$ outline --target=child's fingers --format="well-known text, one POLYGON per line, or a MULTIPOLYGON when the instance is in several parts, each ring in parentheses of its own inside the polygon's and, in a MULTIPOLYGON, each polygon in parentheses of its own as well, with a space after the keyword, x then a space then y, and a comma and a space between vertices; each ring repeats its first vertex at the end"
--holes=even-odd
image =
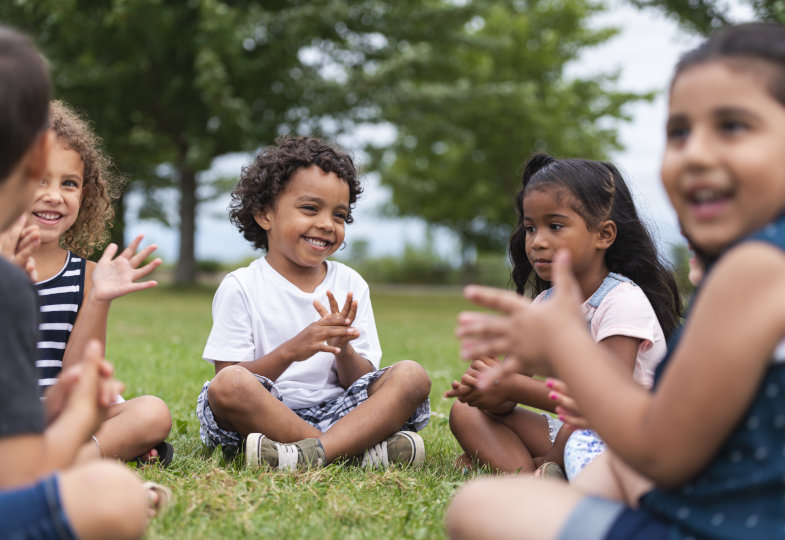
POLYGON ((476 388, 478 380, 477 378, 465 372, 461 377, 460 382, 463 385, 472 388, 476 388))
POLYGON ((340 313, 340 309, 337 301, 331 291, 328 290, 326 293, 329 303, 331 313, 340 313))
POLYGON ((461 312, 458 316, 456 331, 457 338, 466 338, 481 339, 495 337, 507 333, 510 325, 509 318, 507 317, 478 312, 461 312))
POLYGON ((574 428, 583 429, 590 428, 590 425, 586 418, 576 414, 568 409, 560 406, 556 406, 555 411, 559 419, 574 428))
POLYGON ((159 284, 156 280, 146 280, 148 281, 137 282, 133 282, 129 284, 124 294, 128 294, 155 287, 159 284))
POLYGON ((352 300, 351 304, 350 304, 348 313, 344 317, 346 324, 351 324, 354 320, 357 314, 358 304, 357 300, 352 300))
POLYGON ((129 262, 133 267, 137 267, 155 251, 157 250, 157 244, 151 244, 135 254, 129 258, 129 262))
POLYGON ((554 255, 552 282, 554 289, 554 300, 558 299, 562 301, 567 300, 579 304, 581 303, 581 294, 579 286, 572 271, 570 255, 567 249, 561 249, 554 255))
POLYGON ((122 256, 130 260, 134 254, 137 250, 143 238, 142 234, 136 236, 132 242, 122 251, 121 256, 122 256))
POLYGON ((478 305, 508 314, 521 307, 521 305, 526 305, 531 302, 514 292, 482 286, 471 285, 464 288, 464 296, 472 302, 478 305))
POLYGON ((506 369, 503 363, 493 367, 480 373, 477 378, 476 387, 479 390, 487 390, 493 387, 498 386, 500 379, 506 375, 506 369))
POLYGON ((509 350, 510 346, 509 340, 505 335, 500 337, 490 338, 481 340, 467 339, 462 339, 460 349, 460 357, 466 360, 470 360, 478 356, 496 354, 502 354, 509 350))
POLYGON ((551 389, 562 394, 570 394, 566 383, 562 380, 554 377, 550 377, 546 379, 546 386, 551 389))
POLYGON ((453 381, 451 385, 453 387, 444 393, 444 398, 450 398, 459 397, 464 395, 470 391, 469 388, 461 384, 457 381, 453 381))
POLYGON ((339 326, 329 326, 324 328, 324 332, 320 335, 323 336, 323 340, 327 340, 335 338, 346 339, 351 340, 356 339, 359 335, 359 330, 353 327, 339 326))
POLYGON ((328 310, 317 300, 313 300, 313 305, 314 307, 321 317, 325 317, 329 315, 330 314, 328 310))
POLYGON ((162 261, 160 258, 156 258, 145 265, 141 267, 136 269, 133 274, 133 282, 152 273, 155 269, 161 265, 162 261))
POLYGON ((353 299, 353 293, 348 291, 345 301, 344 305, 340 312, 343 319, 349 318, 348 317, 352 307, 353 299))
POLYGON ((118 249, 117 244, 113 243, 109 243, 106 247, 101 257, 100 256, 99 262, 110 261, 113 259, 118 249))
POLYGON ((318 351, 330 353, 335 354, 340 354, 341 350, 339 347, 330 346, 326 342, 322 342, 317 348, 318 351))
POLYGON ((565 395, 555 391, 550 391, 548 396, 552 401, 556 402, 557 406, 561 406, 567 409, 574 410, 576 409, 575 401, 571 398, 565 395))

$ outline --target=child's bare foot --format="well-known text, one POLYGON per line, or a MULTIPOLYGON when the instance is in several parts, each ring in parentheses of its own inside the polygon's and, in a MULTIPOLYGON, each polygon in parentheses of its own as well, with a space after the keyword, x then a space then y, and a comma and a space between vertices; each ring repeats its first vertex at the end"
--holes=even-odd
POLYGON ((173 496, 171 490, 167 487, 154 482, 146 482, 142 485, 147 491, 148 495, 149 511, 149 516, 151 519, 163 513, 170 504, 173 496))

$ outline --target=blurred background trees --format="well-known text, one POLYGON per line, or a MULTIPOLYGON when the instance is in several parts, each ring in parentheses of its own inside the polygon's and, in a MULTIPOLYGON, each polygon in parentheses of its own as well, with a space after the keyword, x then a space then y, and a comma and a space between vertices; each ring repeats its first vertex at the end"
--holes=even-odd
MULTIPOLYGON (((583 50, 609 40, 616 30, 593 25, 592 16, 603 11, 603 3, 593 0, 324 0, 320 1, 166 0, 7 0, 0 4, 0 20, 30 33, 50 60, 57 96, 87 114, 128 183, 125 190, 145 195, 138 215, 120 209, 113 240, 123 243, 123 219, 156 218, 179 229, 180 244, 175 281, 187 284, 195 279, 194 237, 199 203, 225 193, 237 178, 215 178, 205 173, 217 157, 228 153, 253 151, 285 133, 312 134, 330 137, 378 125, 396 134, 391 145, 364 144, 369 158, 366 169, 380 172, 382 184, 391 187, 390 214, 416 217, 454 232, 460 240, 464 266, 485 250, 501 251, 515 216, 510 201, 518 185, 520 164, 533 151, 603 159, 620 146, 615 132, 628 104, 651 96, 618 91, 613 72, 582 77, 569 69, 583 50)), ((686 18, 674 5, 688 6, 690 14, 714 3, 635 0, 641 7, 655 7, 686 18)), ((724 12, 708 12, 708 29, 724 12)))

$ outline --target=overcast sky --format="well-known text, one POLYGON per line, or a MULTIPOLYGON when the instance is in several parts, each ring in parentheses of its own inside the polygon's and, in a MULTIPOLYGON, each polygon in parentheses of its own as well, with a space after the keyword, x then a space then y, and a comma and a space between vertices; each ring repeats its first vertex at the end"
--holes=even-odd
MULTIPOLYGON (((659 92, 655 102, 639 104, 628 109, 634 120, 620 126, 620 140, 626 148, 612 157, 630 183, 640 211, 649 224, 663 249, 669 251, 670 245, 681 242, 675 217, 659 181, 659 162, 663 151, 666 108, 666 91, 674 64, 680 55, 697 44, 699 39, 679 30, 675 24, 652 10, 640 11, 628 6, 621 0, 610 2, 614 7, 595 19, 596 24, 618 26, 621 30, 620 34, 603 46, 586 51, 582 59, 574 65, 569 73, 585 74, 619 68, 620 72, 619 88, 623 90, 644 91, 653 90, 659 92)), ((374 176, 367 176, 366 191, 355 210, 355 222, 347 228, 347 244, 361 238, 369 241, 372 254, 399 253, 407 243, 420 245, 426 228, 416 220, 388 220, 378 218, 378 208, 389 196, 374 176)), ((255 253, 228 220, 227 213, 228 196, 201 207, 197 226, 196 259, 213 259, 232 263, 255 253)), ((146 234, 145 243, 158 243, 160 256, 167 262, 174 262, 177 256, 177 232, 149 222, 127 222, 127 240, 140 233, 146 234)), ((240 167, 251 158, 234 155, 217 161, 215 168, 225 175, 238 176, 240 167)), ((437 234, 436 239, 440 251, 450 255, 456 246, 449 234, 437 234)), ((354 136, 338 141, 352 150, 354 136)), ((389 136, 389 131, 367 134, 383 139, 389 136)))

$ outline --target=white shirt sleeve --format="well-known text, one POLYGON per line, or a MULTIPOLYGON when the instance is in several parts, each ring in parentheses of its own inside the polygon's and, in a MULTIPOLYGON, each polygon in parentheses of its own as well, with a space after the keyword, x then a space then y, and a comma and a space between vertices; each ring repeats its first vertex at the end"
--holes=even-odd
POLYGON ((214 297, 212 307, 213 325, 204 350, 203 357, 206 361, 213 363, 218 361, 245 362, 255 360, 255 346, 253 336, 253 325, 247 297, 236 277, 229 274, 221 283, 214 297))

